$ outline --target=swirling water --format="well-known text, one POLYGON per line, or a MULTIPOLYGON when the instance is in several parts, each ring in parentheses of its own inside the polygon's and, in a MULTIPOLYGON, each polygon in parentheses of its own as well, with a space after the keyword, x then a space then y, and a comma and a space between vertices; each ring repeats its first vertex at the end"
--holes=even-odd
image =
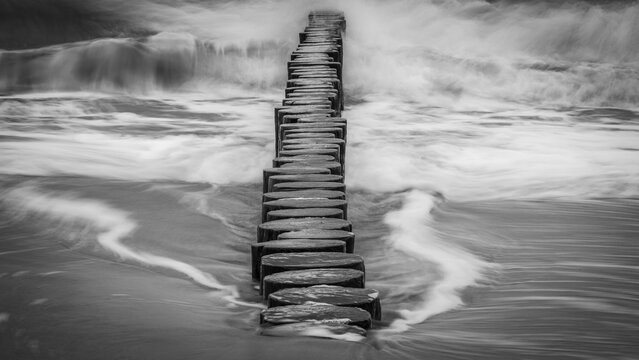
POLYGON ((57 6, 33 0, 4 2, 0 54, 0 214, 3 237, 0 252, 0 348, 4 358, 83 359, 140 358, 299 358, 423 359, 520 358, 632 359, 639 353, 634 338, 638 327, 639 219, 639 4, 632 2, 363 1, 182 1, 57 1, 57 6), (285 58, 295 45, 307 12, 315 7, 339 7, 347 16, 345 75, 349 129, 347 176, 350 216, 358 235, 356 251, 367 259, 367 286, 380 289, 385 317, 363 344, 298 337, 266 337, 255 334, 260 303, 248 273, 248 251, 259 217, 261 171, 272 159, 272 109, 282 97, 285 58))

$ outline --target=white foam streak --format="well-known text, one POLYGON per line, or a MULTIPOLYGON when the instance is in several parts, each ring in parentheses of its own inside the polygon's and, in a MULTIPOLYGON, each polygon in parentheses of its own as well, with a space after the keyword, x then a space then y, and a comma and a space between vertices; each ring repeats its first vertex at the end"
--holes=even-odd
POLYGON ((522 109, 485 114, 464 114, 443 109, 427 109, 417 112, 413 105, 379 99, 377 101, 356 106, 349 113, 349 155, 347 161, 347 185, 377 191, 402 191, 409 188, 427 189, 440 192, 452 200, 564 198, 573 199, 604 197, 631 197, 639 195, 639 153, 636 149, 638 125, 634 122, 624 122, 614 119, 610 124, 600 117, 589 123, 586 117, 548 110, 522 109))
POLYGON ((459 248, 452 244, 441 240, 429 225, 431 219, 429 213, 436 204, 433 196, 418 190, 413 190, 405 195, 404 203, 401 209, 386 214, 384 221, 390 228, 391 232, 389 238, 393 247, 409 256, 415 257, 436 264, 440 272, 438 280, 433 284, 422 284, 425 291, 422 297, 422 302, 409 309, 404 309, 399 311, 402 318, 394 321, 386 332, 402 332, 434 315, 456 308, 464 304, 459 293, 465 288, 475 285, 482 275, 483 271, 489 267, 494 266, 478 258, 464 249, 459 248))
POLYGON ((5 155, 0 162, 4 174, 47 175, 65 174, 135 180, 152 180, 161 179, 219 183, 239 182, 258 179, 254 169, 259 168, 268 163, 270 149, 259 146, 242 145, 241 139, 230 137, 219 139, 207 139, 188 135, 152 139, 127 136, 112 136, 104 134, 77 134, 74 138, 64 142, 59 141, 56 136, 41 136, 39 142, 2 142, 2 150, 5 155))
POLYGON ((104 248, 112 252, 123 260, 133 261, 148 266, 170 269, 185 275, 201 286, 221 291, 231 296, 231 301, 239 296, 235 286, 223 285, 211 275, 200 270, 186 263, 170 258, 136 250, 124 244, 123 240, 132 236, 138 226, 136 221, 127 213, 101 201, 89 199, 78 198, 68 194, 47 194, 32 186, 27 185, 5 191, 2 195, 2 200, 8 202, 18 212, 32 212, 49 217, 52 220, 68 222, 80 221, 85 222, 98 230, 97 241, 104 248))
MULTIPOLYGON (((259 172, 255 170, 267 167, 272 157, 272 104, 267 101, 257 101, 252 97, 236 99, 216 98, 210 95, 176 94, 171 99, 112 97, 65 98, 61 99, 49 98, 45 94, 33 100, 25 101, 10 99, 0 101, 0 117, 9 119, 0 133, 4 138, 0 145, 0 173, 43 176, 54 175, 74 175, 131 180, 171 180, 222 184, 258 180, 259 172), (140 112, 118 112, 116 108, 121 102, 140 112), (152 109, 159 104, 163 109, 169 109, 168 116, 163 117, 152 109), (172 116, 171 109, 185 112, 184 118, 172 116)), ((245 96, 255 95, 244 91, 245 96)), ((235 95, 227 92, 224 96, 235 95)))

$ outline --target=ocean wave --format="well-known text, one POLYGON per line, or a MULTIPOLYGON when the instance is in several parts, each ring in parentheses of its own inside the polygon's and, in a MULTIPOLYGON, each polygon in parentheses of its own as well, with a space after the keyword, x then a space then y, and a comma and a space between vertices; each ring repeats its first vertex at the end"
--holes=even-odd
POLYGON ((217 88, 232 84, 249 87, 268 88, 284 84, 286 56, 290 51, 288 47, 276 42, 222 45, 215 42, 198 40, 188 33, 176 33, 162 32, 149 37, 139 38, 102 39, 54 46, 32 50, 0 51, 0 93, 14 93, 38 91, 91 91, 135 93, 147 93, 156 90, 175 90, 202 87, 217 88))
POLYGON ((424 103, 450 106, 471 101, 521 103, 543 106, 635 106, 639 99, 639 3, 600 6, 582 2, 565 2, 560 5, 544 2, 489 3, 484 1, 403 1, 391 2, 356 0, 345 3, 329 0, 319 2, 280 0, 264 2, 177 2, 171 5, 149 1, 129 6, 112 8, 127 14, 136 14, 138 23, 158 34, 139 37, 111 37, 38 49, 0 52, 0 92, 10 93, 39 90, 90 90, 124 92, 146 92, 158 89, 170 91, 219 88, 230 84, 253 88, 280 88, 286 79, 285 62, 309 9, 333 7, 344 10, 349 24, 345 37, 345 86, 351 100, 367 99, 372 95, 382 94, 424 103))

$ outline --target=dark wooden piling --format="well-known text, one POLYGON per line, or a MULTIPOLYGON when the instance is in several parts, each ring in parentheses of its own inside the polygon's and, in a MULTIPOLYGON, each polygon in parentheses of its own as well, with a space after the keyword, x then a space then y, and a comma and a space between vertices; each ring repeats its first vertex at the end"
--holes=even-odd
MULTIPOLYGON (((347 202, 344 200, 317 198, 288 198, 290 199, 285 199, 263 202, 262 206, 265 213, 266 212, 279 210, 313 208, 335 208, 341 210, 345 220, 347 217, 347 202)), ((263 217, 262 221, 267 221, 263 217)))
MULTIPOLYGON (((362 280, 365 279, 364 271, 365 267, 363 258, 357 255, 347 253, 327 252, 300 252, 298 253, 279 253, 262 256, 260 266, 260 274, 261 278, 260 287, 260 292, 264 291, 264 282, 265 277, 278 273, 299 270, 328 269, 352 269, 362 271, 362 280)), ((266 293, 265 299, 269 296, 266 293)))
POLYGON ((369 313, 358 308, 347 307, 343 307, 327 304, 306 304, 302 305, 293 305, 274 307, 267 309, 261 314, 260 323, 281 324, 285 324, 297 322, 305 322, 352 325, 367 329, 371 327, 371 318, 369 313))
POLYGON ((345 191, 345 184, 341 182, 319 181, 312 182, 286 182, 278 183, 273 185, 273 191, 289 191, 309 189, 319 189, 328 190, 345 191))
POLYGON ((294 174, 292 175, 315 174, 329 174, 331 173, 329 169, 321 167, 305 167, 301 167, 279 168, 268 168, 263 170, 263 193, 269 192, 268 187, 270 177, 274 175, 287 175, 294 174))
POLYGON ((271 221, 280 219, 295 218, 319 217, 344 219, 344 214, 341 209, 333 208, 302 208, 300 209, 290 209, 274 210, 266 212, 266 221, 271 221))
POLYGON ((344 200, 346 197, 345 193, 340 191, 326 190, 318 190, 314 189, 312 190, 287 191, 264 193, 262 196, 263 202, 282 199, 299 198, 326 199, 340 199, 344 200))
POLYGON ((343 14, 335 11, 314 11, 309 14, 307 27, 299 34, 300 42, 287 63, 287 80, 282 103, 274 109, 274 135, 275 152, 272 167, 263 171, 262 221, 257 230, 257 242, 251 245, 252 278, 260 283, 260 289, 269 308, 261 313, 260 322, 263 326, 273 328, 298 323, 299 328, 320 325, 338 333, 347 332, 362 335, 371 325, 371 319, 381 320, 381 307, 377 290, 364 288, 365 282, 364 259, 354 254, 355 238, 348 215, 344 181, 347 133, 347 120, 341 117, 344 106, 343 72, 344 44, 342 36, 347 26, 343 14))
POLYGON ((352 225, 348 220, 329 218, 292 218, 290 219, 283 219, 264 222, 258 226, 258 234, 257 239, 259 243, 276 239, 279 234, 285 232, 309 229, 336 230, 352 231, 352 225))
POLYGON ((294 239, 290 240, 276 240, 260 243, 255 243, 251 245, 252 276, 254 280, 260 281, 260 269, 262 256, 276 253, 297 252, 345 252, 346 248, 346 242, 339 240, 328 239, 324 241, 318 241, 307 239, 294 239))
POLYGON ((265 299, 272 293, 281 289, 296 288, 304 288, 317 285, 330 285, 359 288, 364 288, 365 284, 364 272, 354 269, 331 268, 327 269, 317 269, 295 270, 276 273, 263 277, 262 281, 263 287, 262 291, 265 299))
POLYGON ((322 161, 314 160, 310 159, 305 161, 296 161, 284 163, 281 167, 284 168, 304 166, 317 167, 322 167, 330 170, 331 174, 339 175, 343 176, 344 172, 344 168, 342 163, 335 161, 322 161))
POLYGON ((323 240, 343 240, 346 244, 346 253, 354 253, 355 237, 354 233, 348 231, 327 229, 303 229, 300 230, 285 232, 278 235, 277 239, 306 239, 322 241, 323 240))
POLYGON ((275 273, 293 270, 315 269, 326 268, 348 268, 358 270, 364 272, 365 268, 364 261, 360 256, 353 254, 329 252, 300 252, 298 253, 279 253, 267 255, 262 257, 260 271, 262 277, 267 276, 275 273))
POLYGON ((285 175, 276 175, 270 176, 268 180, 268 184, 267 188, 269 192, 273 191, 274 185, 285 182, 338 182, 343 183, 343 176, 339 175, 329 174, 287 174, 285 175))
POLYGON ((351 288, 327 285, 319 285, 306 288, 298 289, 284 289, 270 294, 267 300, 267 307, 273 307, 291 305, 301 305, 309 302, 324 303, 339 306, 347 306, 360 308, 369 312, 374 320, 381 320, 381 308, 378 291, 373 289, 357 288, 351 288))

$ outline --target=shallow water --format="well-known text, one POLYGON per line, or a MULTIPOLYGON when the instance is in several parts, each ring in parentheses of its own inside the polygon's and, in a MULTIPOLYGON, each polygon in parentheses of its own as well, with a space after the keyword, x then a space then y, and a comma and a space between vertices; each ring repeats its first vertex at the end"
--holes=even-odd
MULTIPOLYGON (((450 359, 503 359, 522 358, 631 359, 639 352, 633 340, 639 324, 637 310, 639 187, 639 49, 638 4, 568 2, 556 4, 465 1, 407 2, 322 2, 322 7, 341 7, 347 18, 345 79, 349 125, 346 178, 350 217, 357 235, 356 252, 366 259, 367 286, 380 290, 384 316, 363 344, 303 337, 260 336, 256 325, 261 302, 249 275, 249 250, 259 219, 261 169, 273 158, 272 109, 282 98, 286 54, 294 47, 308 11, 318 4, 284 1, 187 2, 168 5, 161 2, 65 2, 65 6, 96 15, 91 26, 79 24, 73 37, 63 29, 46 37, 40 29, 49 26, 37 12, 13 7, 27 19, 23 46, 0 39, 0 120, 0 224, 3 233, 0 249, 0 353, 5 358, 79 359, 146 358, 297 358, 450 359), (115 13, 123 24, 108 21, 115 13)), ((22 4, 47 11, 40 2, 22 4)))

